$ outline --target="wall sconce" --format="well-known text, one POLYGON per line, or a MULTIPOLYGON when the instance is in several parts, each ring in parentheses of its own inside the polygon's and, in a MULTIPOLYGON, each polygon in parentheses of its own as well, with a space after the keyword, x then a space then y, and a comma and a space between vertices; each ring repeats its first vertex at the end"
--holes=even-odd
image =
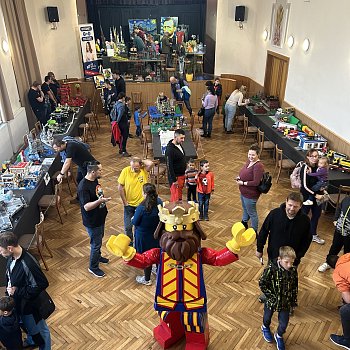
POLYGON ((9 45, 6 39, 2 39, 2 43, 1 44, 3 52, 6 54, 9 52, 9 45))
POLYGON ((310 45, 310 41, 307 37, 306 39, 304 39, 302 46, 304 52, 307 52, 309 49, 310 45))
POLYGON ((262 37, 264 41, 266 41, 268 37, 268 31, 266 28, 263 32, 262 37))
POLYGON ((294 37, 291 35, 290 35, 287 40, 287 44, 289 48, 292 48, 294 44, 294 37))

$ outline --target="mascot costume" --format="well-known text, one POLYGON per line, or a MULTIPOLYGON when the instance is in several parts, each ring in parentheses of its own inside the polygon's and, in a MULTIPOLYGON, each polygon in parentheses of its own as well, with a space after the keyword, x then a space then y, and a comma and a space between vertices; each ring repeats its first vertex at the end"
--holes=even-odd
POLYGON ((208 248, 201 248, 201 240, 205 240, 206 236, 198 222, 199 217, 198 204, 193 202, 164 202, 163 206, 158 205, 160 222, 154 234, 155 238, 159 239, 160 247, 146 251, 142 254, 136 253, 135 249, 129 246, 130 238, 122 233, 117 236, 111 236, 107 243, 108 250, 113 254, 122 258, 126 264, 142 269, 153 264, 157 264, 158 268, 156 290, 154 306, 160 317, 160 324, 156 326, 153 333, 156 340, 165 350, 185 336, 186 340, 186 350, 206 350, 209 342, 209 330, 207 316, 207 302, 202 263, 214 266, 224 266, 238 260, 238 253, 241 247, 250 245, 254 242, 256 235, 253 229, 245 230, 243 224, 239 223, 234 224, 232 228, 233 238, 226 243, 226 248, 219 251, 208 248))

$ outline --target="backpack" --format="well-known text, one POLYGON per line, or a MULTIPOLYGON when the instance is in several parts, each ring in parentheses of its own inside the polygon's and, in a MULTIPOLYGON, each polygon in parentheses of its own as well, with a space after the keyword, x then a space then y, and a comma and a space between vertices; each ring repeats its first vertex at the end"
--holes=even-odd
POLYGON ((260 193, 267 194, 269 191, 272 185, 272 176, 268 173, 270 172, 264 172, 262 178, 258 187, 257 187, 260 193))
POLYGON ((305 163, 302 161, 300 161, 296 166, 290 176, 291 186, 294 189, 300 189, 301 187, 301 178, 300 174, 302 166, 305 163))

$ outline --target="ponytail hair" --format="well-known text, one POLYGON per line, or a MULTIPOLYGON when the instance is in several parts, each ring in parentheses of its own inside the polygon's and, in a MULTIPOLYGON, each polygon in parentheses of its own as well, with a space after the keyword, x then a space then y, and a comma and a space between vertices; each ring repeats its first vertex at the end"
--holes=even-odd
POLYGON ((146 197, 145 198, 142 203, 145 207, 146 212, 151 212, 153 208, 157 206, 157 202, 158 196, 155 185, 150 183, 147 183, 143 185, 143 191, 146 197))

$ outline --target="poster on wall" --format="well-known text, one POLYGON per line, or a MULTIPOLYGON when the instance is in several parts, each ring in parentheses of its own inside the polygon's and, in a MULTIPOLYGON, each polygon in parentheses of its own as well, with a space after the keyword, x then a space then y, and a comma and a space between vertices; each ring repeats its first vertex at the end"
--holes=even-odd
POLYGON ((161 17, 161 26, 160 33, 162 37, 164 33, 164 32, 168 32, 170 34, 170 38, 173 40, 175 36, 176 39, 176 32, 178 24, 178 17, 161 17))
POLYGON ((83 24, 79 26, 79 32, 82 55, 84 72, 84 77, 90 77, 99 74, 98 63, 95 43, 94 32, 92 24, 83 24))
POLYGON ((157 23, 156 19, 152 19, 148 18, 149 19, 130 19, 128 20, 129 28, 129 32, 131 36, 133 33, 134 28, 142 28, 142 29, 146 34, 150 34, 154 37, 157 33, 157 23))
POLYGON ((272 27, 271 36, 271 44, 277 47, 282 48, 285 41, 286 34, 287 30, 288 20, 290 9, 290 4, 285 1, 287 0, 278 0, 273 6, 271 20, 271 29, 272 27))

